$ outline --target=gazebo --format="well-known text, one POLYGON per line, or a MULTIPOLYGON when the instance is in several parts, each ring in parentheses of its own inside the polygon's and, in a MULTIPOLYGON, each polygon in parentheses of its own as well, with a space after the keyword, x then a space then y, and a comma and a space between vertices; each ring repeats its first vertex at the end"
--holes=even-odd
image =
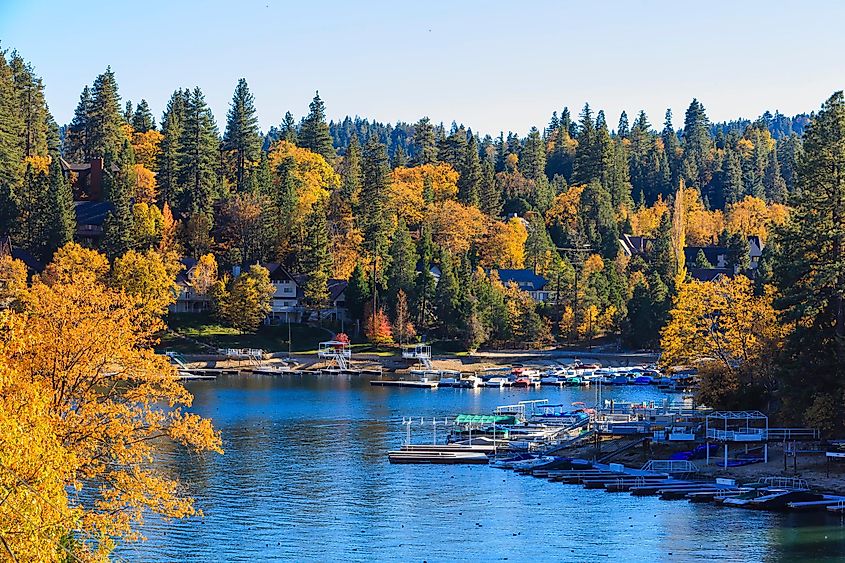
POLYGON ((729 443, 743 443, 747 453, 748 443, 762 443, 764 454, 764 462, 768 462, 768 417, 760 411, 714 411, 706 416, 705 422, 706 432, 706 448, 707 464, 710 464, 710 442, 723 443, 724 451, 724 468, 728 467, 729 443))

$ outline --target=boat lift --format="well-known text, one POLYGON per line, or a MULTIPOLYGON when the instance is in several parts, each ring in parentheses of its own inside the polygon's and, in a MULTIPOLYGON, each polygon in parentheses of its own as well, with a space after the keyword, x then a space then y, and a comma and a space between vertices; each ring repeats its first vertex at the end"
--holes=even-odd
POLYGON ((416 344, 418 345, 405 347, 402 350, 402 358, 407 359, 413 359, 418 361, 422 365, 425 370, 433 370, 433 365, 431 361, 431 346, 422 344, 416 344))
MULTIPOLYGON (((318 357, 329 360, 333 365, 337 366, 336 370, 342 372, 349 371, 351 356, 351 349, 348 342, 334 340, 319 343, 318 353, 318 357)), ((331 371, 331 368, 326 369, 331 371)))
POLYGON ((744 444, 747 453, 749 443, 759 443, 763 445, 764 463, 768 463, 768 435, 769 429, 767 416, 759 411, 715 411, 706 415, 705 421, 706 455, 707 464, 710 464, 710 442, 723 443, 724 453, 723 467, 728 468, 729 458, 729 443, 735 443, 744 444))

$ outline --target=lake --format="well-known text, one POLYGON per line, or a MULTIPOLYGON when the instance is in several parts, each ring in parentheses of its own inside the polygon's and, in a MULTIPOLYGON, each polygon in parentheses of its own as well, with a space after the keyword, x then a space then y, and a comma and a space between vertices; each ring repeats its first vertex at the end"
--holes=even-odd
MULTIPOLYGON (((242 376, 187 383, 196 398, 192 410, 211 419, 222 433, 225 455, 164 454, 161 463, 181 479, 205 517, 169 522, 149 517, 143 529, 148 541, 122 547, 117 554, 130 561, 507 561, 826 561, 845 559, 845 527, 841 518, 824 513, 796 515, 751 511, 595 491, 479 466, 389 465, 385 452, 400 446, 406 432, 401 417, 451 417, 459 413, 489 413, 495 406, 527 399, 548 398, 550 403, 595 402, 595 389, 543 388, 538 390, 458 389, 425 390, 371 387, 367 377, 323 376, 242 376)), ((652 387, 616 387, 602 389, 602 398, 633 401, 662 399, 664 395, 652 387)), ((414 430, 419 442, 430 437, 430 430, 414 430)))

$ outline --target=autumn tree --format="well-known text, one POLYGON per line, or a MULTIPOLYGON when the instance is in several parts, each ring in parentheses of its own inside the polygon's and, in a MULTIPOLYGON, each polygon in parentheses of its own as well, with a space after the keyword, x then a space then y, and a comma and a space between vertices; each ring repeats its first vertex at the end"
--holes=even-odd
POLYGON ((269 278, 269 270, 257 264, 250 267, 248 271, 242 273, 233 279, 227 275, 217 281, 212 287, 210 292, 213 302, 216 315, 224 323, 243 332, 255 332, 261 324, 271 309, 271 298, 276 290, 269 278))
POLYGON ((142 252, 131 250, 115 259, 112 268, 110 282, 113 287, 125 291, 127 295, 134 297, 140 303, 151 318, 158 318, 166 312, 168 307, 176 301, 178 287, 175 282, 176 276, 183 266, 174 257, 163 255, 153 249, 142 252))
POLYGON ((681 284, 673 303, 668 324, 661 332, 661 363, 666 366, 705 365, 700 400, 716 408, 736 408, 740 405, 756 404, 760 408, 768 406, 760 402, 771 398, 775 385, 776 353, 782 342, 784 328, 777 318, 771 288, 762 296, 755 295, 753 281, 742 275, 731 278, 724 277, 712 282, 689 281, 681 284))
POLYGON ((416 331, 413 324, 408 306, 407 296, 403 290, 399 290, 397 294, 393 327, 393 338, 402 345, 408 342, 416 336, 416 331))
POLYGON ((135 297, 106 286, 101 265, 108 266, 104 256, 69 245, 61 249, 45 275, 25 291, 21 308, 4 313, 0 378, 0 456, 5 471, 0 472, 1 485, 8 493, 0 509, 0 532, 4 539, 4 550, 18 560, 61 561, 69 555, 57 547, 68 534, 76 539, 67 548, 73 560, 105 561, 118 541, 138 539, 137 527, 149 511, 164 517, 187 517, 196 513, 191 499, 181 494, 178 482, 154 463, 162 447, 183 446, 196 453, 208 450, 222 452, 220 439, 208 420, 182 410, 191 404, 191 396, 180 384, 167 360, 150 349, 162 322, 148 318, 135 297))
POLYGON ((209 253, 201 256, 194 267, 188 273, 188 280, 196 295, 206 295, 218 280, 218 267, 217 262, 213 254, 209 253))

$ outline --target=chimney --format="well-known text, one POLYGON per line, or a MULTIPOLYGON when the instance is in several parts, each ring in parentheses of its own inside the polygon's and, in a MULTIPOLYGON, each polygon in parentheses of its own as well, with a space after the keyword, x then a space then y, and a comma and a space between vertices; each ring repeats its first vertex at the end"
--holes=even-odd
POLYGON ((98 201, 102 200, 102 185, 103 163, 103 159, 99 157, 91 159, 90 163, 89 182, 89 198, 94 201, 98 201))

